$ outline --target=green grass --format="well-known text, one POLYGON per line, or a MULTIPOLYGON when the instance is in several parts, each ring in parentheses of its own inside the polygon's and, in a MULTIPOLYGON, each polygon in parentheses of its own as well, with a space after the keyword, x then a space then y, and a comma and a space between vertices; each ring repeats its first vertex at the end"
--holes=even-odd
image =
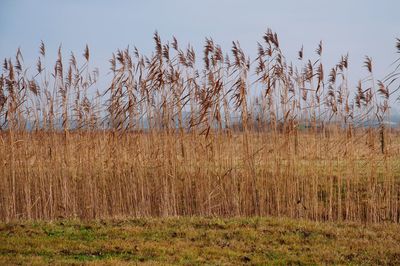
POLYGON ((160 218, 156 219, 139 219, 109 220, 92 222, 72 221, 40 222, 23 222, 0 224, 0 265, 35 264, 118 264, 163 264, 198 265, 202 264, 215 265, 229 265, 246 264, 250 265, 325 264, 400 264, 400 226, 394 224, 366 225, 351 223, 317 223, 308 221, 277 218, 233 218, 227 219, 209 218, 160 218))

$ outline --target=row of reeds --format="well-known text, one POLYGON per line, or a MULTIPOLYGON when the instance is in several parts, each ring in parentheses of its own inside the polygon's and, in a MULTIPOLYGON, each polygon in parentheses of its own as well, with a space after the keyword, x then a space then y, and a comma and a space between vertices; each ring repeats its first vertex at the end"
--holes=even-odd
MULTIPOLYGON (((42 42, 35 70, 24 67, 22 52, 18 49, 15 60, 5 59, 0 77, 0 220, 25 219, 54 219, 60 217, 95 218, 129 216, 209 215, 228 216, 270 215, 308 218, 316 220, 349 220, 371 222, 400 221, 399 142, 397 129, 389 123, 391 106, 396 102, 400 63, 395 61, 393 71, 381 80, 375 80, 372 59, 367 56, 364 63, 366 75, 354 88, 348 81, 348 55, 342 56, 335 66, 326 72, 322 62, 323 43, 318 44, 314 60, 305 60, 302 47, 296 64, 288 62, 281 51, 277 34, 268 29, 258 47, 257 57, 251 61, 237 42, 233 42, 231 51, 228 55, 211 39, 206 39, 201 63, 192 46, 182 48, 176 39, 163 43, 158 34, 154 34, 155 50, 150 56, 143 55, 136 48, 117 51, 110 60, 111 81, 105 90, 97 83, 99 71, 90 69, 90 51, 86 45, 81 61, 72 53, 67 61, 59 48, 55 67, 45 65, 47 50, 42 42)), ((400 54, 400 39, 396 46, 400 54)))

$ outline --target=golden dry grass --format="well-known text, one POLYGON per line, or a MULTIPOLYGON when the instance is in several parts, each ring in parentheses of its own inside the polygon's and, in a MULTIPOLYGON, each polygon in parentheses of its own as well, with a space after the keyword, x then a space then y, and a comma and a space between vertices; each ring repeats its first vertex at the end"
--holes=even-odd
POLYGON ((15 133, 12 156, 7 133, 1 135, 0 152, 1 172, 0 193, 0 219, 7 221, 17 219, 95 218, 194 215, 217 216, 246 216, 269 215, 318 220, 347 220, 365 222, 400 221, 400 182, 399 137, 397 133, 390 134, 392 143, 385 154, 381 154, 379 148, 368 146, 368 138, 361 133, 355 134, 351 143, 343 133, 318 138, 312 134, 302 133, 292 137, 263 133, 249 133, 248 147, 251 157, 243 151, 243 133, 211 135, 207 138, 195 134, 171 135, 160 133, 132 133, 116 134, 108 132, 85 132, 71 133, 66 140, 62 133, 15 133))
MULTIPOLYGON (((251 61, 237 42, 233 42, 231 54, 226 56, 221 47, 211 39, 205 39, 202 68, 191 45, 183 50, 175 38, 170 42, 162 42, 158 32, 154 34, 154 52, 147 56, 134 49, 119 50, 111 57, 111 80, 105 88, 99 88, 97 81, 99 70, 90 68, 91 53, 86 45, 81 61, 72 53, 67 63, 59 47, 55 66, 46 66, 46 47, 42 42, 36 69, 25 67, 22 54, 18 48, 15 59, 4 60, 0 81, 0 221, 23 219, 93 218, 194 215, 217 216, 283 216, 321 221, 396 222, 400 221, 399 158, 399 132, 389 124, 391 107, 397 96, 399 71, 398 60, 393 65, 394 69, 379 81, 374 78, 372 58, 365 57, 366 76, 355 86, 348 83, 348 55, 344 55, 328 72, 322 62, 322 41, 318 45, 316 59, 306 60, 301 49, 298 63, 288 62, 280 48, 277 34, 268 29, 258 47, 257 57, 251 61)), ((400 39, 396 46, 400 53, 400 39)))

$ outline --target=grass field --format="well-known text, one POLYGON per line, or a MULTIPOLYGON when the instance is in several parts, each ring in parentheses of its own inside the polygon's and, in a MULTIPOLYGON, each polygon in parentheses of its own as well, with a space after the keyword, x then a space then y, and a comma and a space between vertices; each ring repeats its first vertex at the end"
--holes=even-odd
POLYGON ((211 218, 156 218, 158 219, 104 220, 85 222, 80 221, 30 222, 4 223, 0 225, 0 265, 41 264, 122 264, 170 264, 193 265, 203 264, 218 265, 230 265, 245 264, 254 265, 271 264, 275 265, 302 264, 343 264, 398 265, 400 261, 400 225, 391 224, 367 225, 355 223, 322 223, 282 218, 231 218, 227 219, 211 218))

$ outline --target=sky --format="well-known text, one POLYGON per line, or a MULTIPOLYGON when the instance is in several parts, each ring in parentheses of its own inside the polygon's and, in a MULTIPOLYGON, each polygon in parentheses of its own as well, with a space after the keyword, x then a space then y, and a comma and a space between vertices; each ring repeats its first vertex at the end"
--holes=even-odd
POLYGON ((141 52, 148 54, 154 49, 152 35, 157 29, 163 41, 171 40, 174 34, 183 48, 189 41, 200 53, 206 37, 212 37, 226 52, 230 52, 232 41, 238 40, 247 54, 254 59, 257 49, 257 41, 262 41, 263 33, 269 28, 278 33, 282 50, 288 59, 296 61, 298 51, 303 44, 305 57, 315 58, 315 50, 320 40, 324 43, 323 62, 331 67, 339 61, 341 55, 349 53, 350 81, 355 85, 359 79, 365 77, 367 73, 362 67, 365 55, 372 56, 376 79, 382 78, 390 69, 390 65, 397 57, 395 46, 395 39, 400 36, 400 0, 379 1, 373 0, 314 0, 282 0, 278 1, 258 0, 196 0, 148 0, 144 1, 122 0, 40 0, 0 0, 0 59, 15 56, 17 47, 21 48, 26 64, 34 66, 38 53, 41 39, 46 45, 49 56, 55 58, 58 47, 61 43, 65 54, 72 52, 81 55, 87 43, 91 49, 91 64, 100 68, 100 76, 107 74, 109 68, 108 61, 115 49, 137 46, 141 52))

